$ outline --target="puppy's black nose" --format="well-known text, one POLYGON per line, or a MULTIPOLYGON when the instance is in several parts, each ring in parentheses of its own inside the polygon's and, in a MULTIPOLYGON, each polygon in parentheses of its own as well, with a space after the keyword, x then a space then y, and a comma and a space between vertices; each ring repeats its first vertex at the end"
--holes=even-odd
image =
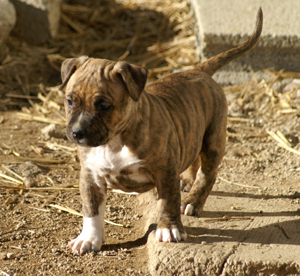
POLYGON ((79 128, 75 128, 73 129, 72 130, 72 134, 73 138, 77 140, 81 140, 84 136, 84 131, 79 128))

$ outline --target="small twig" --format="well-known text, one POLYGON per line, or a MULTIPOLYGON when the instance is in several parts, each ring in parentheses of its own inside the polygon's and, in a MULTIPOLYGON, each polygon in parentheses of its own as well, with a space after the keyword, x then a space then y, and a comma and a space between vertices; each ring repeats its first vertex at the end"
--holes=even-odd
POLYGON ((59 192, 58 191, 51 196, 46 199, 42 205, 43 208, 48 205, 52 203, 51 202, 55 200, 55 197, 56 199, 59 195, 59 192))
POLYGON ((246 118, 233 117, 229 117, 227 118, 228 122, 234 123, 245 122, 249 122, 250 119, 246 118))
POLYGON ((1 273, 6 276, 10 276, 11 275, 5 272, 6 271, 1 270, 1 273))
POLYGON ((131 49, 138 37, 136 34, 131 40, 124 54, 118 58, 118 61, 121 61, 127 57, 130 53, 131 49))
POLYGON ((232 185, 240 186, 242 187, 256 189, 261 189, 261 187, 246 185, 238 183, 237 183, 230 181, 227 180, 219 176, 219 180, 220 179, 223 181, 232 185))
POLYGON ((221 218, 207 219, 202 220, 205 222, 225 221, 234 220, 248 220, 253 218, 251 217, 229 217, 225 216, 221 218))
POLYGON ((279 227, 283 233, 286 238, 288 239, 292 238, 287 234, 286 228, 285 230, 285 227, 282 222, 280 222, 278 223, 279 227))
POLYGON ((132 195, 136 195, 139 193, 135 192, 125 192, 121 190, 112 189, 112 192, 122 194, 132 195))
POLYGON ((81 34, 85 31, 81 28, 73 21, 66 15, 63 13, 61 13, 61 17, 63 21, 67 24, 73 29, 77 32, 81 34))
POLYGON ((7 94, 4 95, 7 97, 15 98, 26 99, 38 99, 38 97, 34 96, 24 95, 20 95, 7 93, 7 94))

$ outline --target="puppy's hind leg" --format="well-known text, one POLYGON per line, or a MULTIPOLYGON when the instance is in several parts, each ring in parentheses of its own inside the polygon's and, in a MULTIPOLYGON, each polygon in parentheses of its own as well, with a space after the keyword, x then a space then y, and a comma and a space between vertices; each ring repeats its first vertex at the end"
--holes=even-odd
POLYGON ((184 171, 180 176, 180 190, 185 192, 189 192, 191 189, 196 178, 197 174, 198 171, 201 164, 201 160, 199 155, 189 168, 184 171))
MULTIPOLYGON (((199 168, 195 181, 187 197, 183 201, 181 205, 181 213, 187 215, 199 215, 203 209, 203 207, 208 196, 211 191, 216 179, 217 175, 217 170, 220 163, 223 157, 225 150, 226 135, 220 135, 220 133, 216 133, 216 135, 212 134, 209 134, 204 137, 202 149, 200 153, 201 163, 201 168, 199 168)), ((226 127, 225 132, 226 134, 226 127)))

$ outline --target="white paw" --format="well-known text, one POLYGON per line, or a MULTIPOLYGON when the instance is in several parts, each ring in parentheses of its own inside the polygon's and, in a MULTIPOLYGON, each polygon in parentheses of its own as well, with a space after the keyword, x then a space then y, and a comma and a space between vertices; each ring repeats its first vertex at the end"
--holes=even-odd
POLYGON ((194 206, 191 204, 187 204, 186 206, 182 206, 181 208, 181 212, 182 214, 192 216, 194 213, 194 206))
POLYGON ((186 240, 187 235, 184 233, 180 234, 179 230, 176 228, 171 229, 165 228, 161 229, 159 227, 156 231, 156 240, 160 242, 173 242, 171 241, 177 242, 182 240, 186 240))
POLYGON ((104 221, 102 216, 98 215, 98 216, 86 218, 83 218, 83 228, 81 233, 77 238, 72 240, 68 245, 68 247, 71 247, 73 252, 78 252, 81 254, 91 250, 96 251, 100 251, 101 247, 105 240, 104 231, 104 221))

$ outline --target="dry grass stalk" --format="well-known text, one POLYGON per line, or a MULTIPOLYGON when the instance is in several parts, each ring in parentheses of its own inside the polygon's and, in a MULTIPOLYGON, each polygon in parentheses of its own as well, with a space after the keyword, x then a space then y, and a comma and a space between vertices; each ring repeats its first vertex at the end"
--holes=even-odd
POLYGON ((39 208, 30 206, 27 207, 29 208, 40 211, 45 212, 50 212, 50 210, 46 209, 39 208))
POLYGON ((5 276, 10 276, 10 274, 9 274, 3 270, 1 270, 1 273, 5 276))
POLYGON ((56 204, 49 204, 49 206, 63 211, 70 213, 74 215, 80 216, 84 216, 82 214, 68 207, 64 207, 56 204))
POLYGON ((62 150, 68 153, 73 153, 77 151, 77 147, 70 147, 62 145, 61 145, 55 142, 54 143, 48 142, 39 142, 46 145, 46 147, 47 147, 52 150, 62 150))
POLYGON ((9 169, 9 168, 2 164, 2 166, 5 170, 9 172, 18 178, 22 181, 24 181, 24 178, 20 176, 20 175, 9 169))
MULTIPOLYGON (((49 105, 49 107, 51 107, 57 110, 60 110, 61 108, 57 103, 51 100, 49 100, 49 97, 45 97, 40 93, 38 93, 38 99, 40 99, 43 103, 44 107, 46 106, 44 105, 49 105)), ((51 93, 52 92, 48 93, 51 94, 51 93)))
POLYGON ((246 188, 255 189, 261 189, 261 187, 256 186, 252 186, 243 184, 237 183, 230 181, 227 180, 219 176, 219 179, 229 184, 242 187, 246 188))
POLYGON ((15 183, 20 184, 22 185, 23 183, 23 181, 18 180, 14 178, 1 173, 0 172, 0 177, 4 178, 15 183))
POLYGON ((18 159, 16 160, 27 162, 25 161, 29 161, 39 163, 55 163, 57 164, 66 162, 64 160, 60 160, 47 158, 37 158, 23 157, 19 156, 15 158, 18 159))
POLYGON ((270 73, 274 75, 276 79, 300 79, 300 72, 296 71, 284 71, 283 69, 279 71, 275 71, 268 69, 265 70, 265 71, 270 73))
MULTIPOLYGON (((49 206, 66 212, 70 213, 74 215, 81 216, 81 217, 84 216, 80 213, 76 211, 71 208, 67 207, 65 207, 55 204, 49 204, 49 206)), ((116 223, 106 220, 103 220, 108 224, 109 224, 117 226, 124 227, 124 225, 116 223)))
POLYGON ((24 113, 17 113, 18 118, 25 120, 32 121, 36 121, 51 124, 55 124, 65 126, 66 124, 66 122, 65 121, 52 119, 40 116, 33 115, 24 113))
MULTIPOLYGON (((34 187, 28 188, 24 186, 16 186, 0 185, 0 188, 6 189, 17 190, 27 190, 44 191, 50 192, 53 191, 74 191, 78 192, 78 188, 74 188, 60 187, 34 187)), ((19 182, 18 184, 20 184, 19 182)))
POLYGON ((276 133, 272 131, 267 131, 267 132, 270 136, 272 138, 279 143, 278 144, 278 145, 287 150, 298 155, 300 155, 300 151, 297 150, 292 148, 290 144, 281 132, 278 132, 276 133))

